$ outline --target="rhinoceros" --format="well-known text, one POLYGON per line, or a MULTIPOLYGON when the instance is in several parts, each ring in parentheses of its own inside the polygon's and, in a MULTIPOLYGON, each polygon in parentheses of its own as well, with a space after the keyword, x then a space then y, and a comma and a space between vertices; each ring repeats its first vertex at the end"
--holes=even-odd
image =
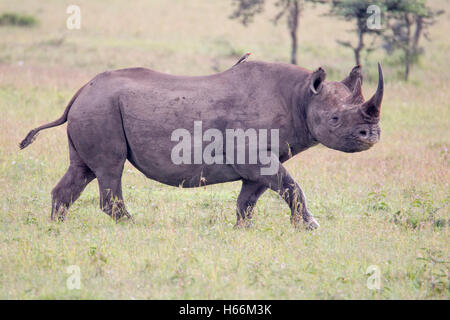
MULTIPOLYGON (((251 226, 252 211, 259 197, 268 189, 275 191, 286 201, 291 210, 291 222, 295 227, 318 228, 319 224, 307 208, 304 193, 282 164, 293 156, 319 143, 333 149, 345 152, 358 152, 366 150, 379 141, 380 135, 379 123, 384 84, 381 67, 378 63, 378 86, 375 94, 365 102, 361 88, 363 80, 361 66, 355 66, 343 81, 325 81, 326 73, 322 68, 312 71, 290 64, 248 61, 236 65, 226 71, 206 76, 175 76, 143 68, 131 68, 105 72, 97 75, 76 92, 59 119, 31 130, 20 144, 21 150, 31 144, 40 130, 61 125, 66 122, 70 161, 68 170, 51 192, 52 198, 51 220, 64 220, 70 206, 93 179, 97 178, 100 192, 100 208, 115 220, 128 219, 134 220, 127 211, 123 200, 121 179, 126 159, 147 177, 171 186, 194 187, 241 180, 242 186, 237 201, 237 219, 235 227, 251 226), (271 174, 261 174, 262 163, 230 162, 202 163, 195 162, 175 163, 171 157, 175 143, 172 138, 173 131, 182 128, 193 133, 193 123, 200 120, 203 128, 225 133, 227 129, 278 129, 277 171, 271 174)), ((273 145, 269 143, 261 148, 270 153, 273 145)), ((228 148, 220 156, 227 157, 228 148)))

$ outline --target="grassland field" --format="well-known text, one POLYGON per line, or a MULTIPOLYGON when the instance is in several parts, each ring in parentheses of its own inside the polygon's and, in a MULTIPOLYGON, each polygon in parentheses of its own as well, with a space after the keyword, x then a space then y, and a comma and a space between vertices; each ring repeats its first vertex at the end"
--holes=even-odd
MULTIPOLYGON (((234 230, 235 204, 241 182, 190 189, 173 188, 147 179, 127 162, 123 178, 125 204, 136 220, 136 224, 114 222, 98 208, 98 182, 93 181, 71 208, 66 223, 50 222, 51 190, 68 168, 68 152, 65 126, 43 131, 32 146, 19 152, 18 144, 30 129, 59 117, 75 91, 99 72, 126 67, 141 66, 172 74, 205 75, 228 69, 243 52, 251 51, 253 60, 289 62, 289 39, 284 22, 274 26, 269 20, 277 11, 271 5, 246 28, 229 18, 232 8, 229 1, 182 0, 147 0, 127 1, 77 0, 82 16, 81 30, 68 30, 66 9, 73 1, 0 0, 0 12, 17 12, 35 16, 40 22, 34 27, 0 26, 0 299, 360 299, 449 299, 449 229, 450 63, 450 6, 448 1, 432 1, 432 5, 447 10, 430 30, 431 41, 424 41, 425 54, 413 69, 409 83, 402 81, 396 56, 387 56, 381 49, 363 56, 365 74, 364 91, 368 97, 375 91, 376 62, 381 61, 385 72, 386 86, 381 119, 381 141, 367 152, 346 154, 319 146, 312 148, 288 161, 286 166, 305 192, 310 209, 322 226, 313 232, 295 230, 289 223, 289 209, 276 193, 267 191, 257 203, 252 229, 234 230), (77 265, 81 272, 81 288, 72 290, 67 285, 67 267, 77 265), (367 269, 375 265, 380 275, 380 289, 369 289, 367 269)), ((298 64, 312 70, 322 65, 331 80, 342 80, 354 65, 352 51, 337 45, 336 40, 355 40, 351 23, 324 15, 327 7, 307 4, 300 20, 298 64)))

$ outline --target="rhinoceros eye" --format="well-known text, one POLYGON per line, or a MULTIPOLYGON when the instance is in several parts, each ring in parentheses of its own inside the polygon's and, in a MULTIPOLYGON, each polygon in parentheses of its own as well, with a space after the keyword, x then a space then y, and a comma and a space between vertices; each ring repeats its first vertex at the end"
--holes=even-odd
POLYGON ((330 120, 330 123, 333 125, 337 125, 339 122, 339 117, 337 116, 332 116, 330 120))

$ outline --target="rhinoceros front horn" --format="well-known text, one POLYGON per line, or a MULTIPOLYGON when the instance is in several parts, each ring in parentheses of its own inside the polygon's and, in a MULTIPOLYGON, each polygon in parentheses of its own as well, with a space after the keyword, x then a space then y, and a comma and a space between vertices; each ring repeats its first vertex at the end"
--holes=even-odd
POLYGON ((372 118, 379 118, 380 114, 382 100, 383 96, 384 88, 384 82, 382 70, 380 63, 378 63, 378 71, 379 77, 377 90, 375 94, 368 100, 361 105, 361 110, 365 116, 372 118))

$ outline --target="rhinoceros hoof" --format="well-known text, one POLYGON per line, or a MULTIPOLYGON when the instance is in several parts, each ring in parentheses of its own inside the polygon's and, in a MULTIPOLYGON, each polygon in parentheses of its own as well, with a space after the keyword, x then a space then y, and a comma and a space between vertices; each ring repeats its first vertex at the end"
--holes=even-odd
POLYGON ((291 216, 291 222, 294 227, 299 230, 304 229, 308 230, 312 230, 316 229, 320 226, 318 222, 313 217, 309 217, 308 220, 304 220, 300 215, 294 215, 296 216, 291 216))
POLYGON ((237 221, 235 225, 234 226, 235 229, 238 229, 251 228, 253 224, 251 220, 248 219, 245 219, 237 221))
POLYGON ((127 213, 128 214, 124 214, 118 217, 114 217, 116 223, 124 223, 128 222, 134 224, 136 223, 134 217, 127 213))
POLYGON ((320 224, 315 220, 316 219, 311 217, 309 220, 310 221, 305 221, 304 224, 307 230, 312 230, 316 229, 320 227, 320 224))
POLYGON ((62 222, 63 222, 66 220, 67 210, 65 207, 61 206, 56 212, 52 212, 51 219, 51 221, 62 222))

